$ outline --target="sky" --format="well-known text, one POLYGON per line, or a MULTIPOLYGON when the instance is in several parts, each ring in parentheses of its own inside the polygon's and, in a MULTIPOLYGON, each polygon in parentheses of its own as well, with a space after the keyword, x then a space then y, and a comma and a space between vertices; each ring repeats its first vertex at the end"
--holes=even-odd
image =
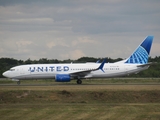
POLYGON ((29 59, 33 60, 37 60, 41 58, 54 59, 64 60, 69 59, 77 59, 81 57, 94 57, 99 58, 110 57, 114 59, 117 58, 125 58, 129 57, 143 40, 149 35, 153 35, 154 39, 152 47, 150 54, 151 57, 160 56, 160 0, 99 0, 30 0, 0 0, 0 57, 7 57, 17 59, 25 60, 29 59))

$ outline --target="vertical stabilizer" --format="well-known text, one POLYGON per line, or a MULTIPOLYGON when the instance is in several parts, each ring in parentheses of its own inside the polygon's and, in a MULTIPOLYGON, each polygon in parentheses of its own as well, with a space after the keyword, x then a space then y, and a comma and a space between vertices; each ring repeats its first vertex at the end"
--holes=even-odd
POLYGON ((153 36, 148 36, 139 46, 131 56, 127 59, 125 63, 136 64, 144 64, 148 63, 148 58, 150 53, 151 45, 152 47, 153 36))

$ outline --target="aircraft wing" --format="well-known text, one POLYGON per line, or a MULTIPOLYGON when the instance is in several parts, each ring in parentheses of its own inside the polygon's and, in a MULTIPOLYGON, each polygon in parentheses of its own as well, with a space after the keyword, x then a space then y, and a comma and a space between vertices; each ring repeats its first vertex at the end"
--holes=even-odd
POLYGON ((76 77, 83 77, 89 74, 90 72, 95 71, 101 69, 104 73, 103 67, 106 61, 106 60, 105 58, 98 68, 94 69, 87 70, 75 72, 74 73, 70 73, 71 76, 76 77))
POLYGON ((69 74, 73 77, 83 77, 89 74, 92 70, 85 70, 87 71, 82 71, 71 73, 69 74))

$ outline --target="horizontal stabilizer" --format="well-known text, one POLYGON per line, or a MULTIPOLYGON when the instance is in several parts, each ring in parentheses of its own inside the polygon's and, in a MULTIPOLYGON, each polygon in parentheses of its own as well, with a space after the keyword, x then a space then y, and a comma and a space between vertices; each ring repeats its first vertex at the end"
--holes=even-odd
POLYGON ((155 62, 150 62, 150 63, 138 65, 137 67, 143 67, 153 65, 157 63, 155 62))

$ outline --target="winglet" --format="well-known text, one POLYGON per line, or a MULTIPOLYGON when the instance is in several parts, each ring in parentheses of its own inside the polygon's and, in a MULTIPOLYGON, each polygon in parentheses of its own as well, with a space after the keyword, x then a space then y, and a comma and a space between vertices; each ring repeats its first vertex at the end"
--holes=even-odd
POLYGON ((104 59, 100 66, 97 68, 100 69, 105 73, 103 69, 104 64, 106 63, 106 59, 104 59))
POLYGON ((99 60, 97 61, 96 62, 96 63, 100 63, 100 60, 99 60))

